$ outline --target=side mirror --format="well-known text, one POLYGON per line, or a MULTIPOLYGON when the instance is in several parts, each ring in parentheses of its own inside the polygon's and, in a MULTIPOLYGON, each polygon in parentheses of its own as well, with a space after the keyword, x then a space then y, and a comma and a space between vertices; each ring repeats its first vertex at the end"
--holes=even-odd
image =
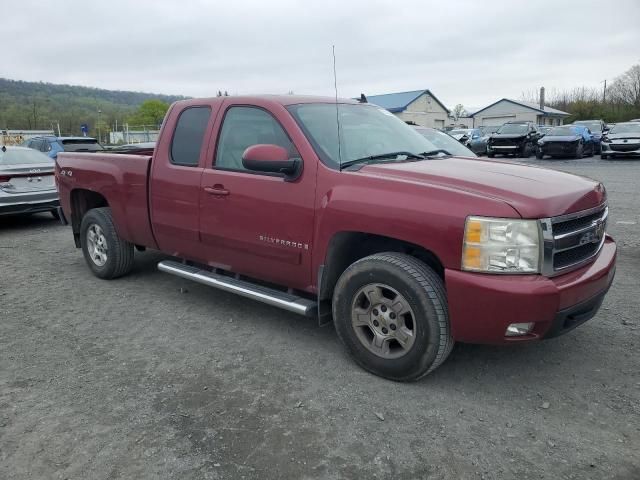
POLYGON ((248 147, 244 152, 242 158, 243 165, 246 169, 258 172, 275 173, 291 176, 298 172, 300 164, 300 160, 296 158, 290 159, 288 150, 278 145, 270 144, 259 144, 248 147))

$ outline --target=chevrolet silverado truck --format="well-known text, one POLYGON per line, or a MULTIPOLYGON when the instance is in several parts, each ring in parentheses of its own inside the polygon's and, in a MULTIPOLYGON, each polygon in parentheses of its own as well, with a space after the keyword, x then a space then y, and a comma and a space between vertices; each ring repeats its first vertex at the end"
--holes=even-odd
POLYGON ((341 341, 358 364, 377 375, 397 381, 413 381, 436 369, 448 356, 455 342, 506 344, 534 342, 567 332, 596 315, 615 273, 616 244, 605 232, 608 212, 606 190, 600 182, 564 173, 506 162, 456 156, 434 144, 389 112, 371 104, 345 100, 287 95, 192 99, 174 103, 167 113, 153 154, 59 153, 56 163, 56 182, 60 195, 62 220, 71 225, 76 247, 81 248, 89 268, 99 278, 112 279, 132 271, 135 250, 154 249, 172 256, 157 265, 161 271, 303 315, 317 317, 320 324, 333 323, 341 341))

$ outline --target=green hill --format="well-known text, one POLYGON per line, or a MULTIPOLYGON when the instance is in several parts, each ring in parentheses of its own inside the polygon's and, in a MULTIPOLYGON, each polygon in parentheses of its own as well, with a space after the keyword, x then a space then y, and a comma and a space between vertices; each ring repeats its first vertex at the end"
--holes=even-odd
POLYGON ((0 78, 0 129, 57 129, 58 123, 63 134, 80 134, 80 124, 89 124, 91 134, 95 133, 97 125, 103 132, 113 127, 117 121, 119 125, 135 112, 138 106, 146 100, 155 99, 170 103, 187 97, 127 91, 117 91, 70 85, 61 85, 39 82, 29 82, 0 78))

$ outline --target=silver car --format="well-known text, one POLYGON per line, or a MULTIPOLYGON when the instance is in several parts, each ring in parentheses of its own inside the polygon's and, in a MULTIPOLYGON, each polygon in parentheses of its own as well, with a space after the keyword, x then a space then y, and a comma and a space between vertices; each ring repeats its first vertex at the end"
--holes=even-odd
POLYGON ((57 209, 59 205, 58 195, 54 180, 54 169, 55 165, 52 159, 40 152, 29 148, 13 146, 1 146, 0 151, 0 215, 32 213, 50 211, 54 217, 58 218, 57 209))

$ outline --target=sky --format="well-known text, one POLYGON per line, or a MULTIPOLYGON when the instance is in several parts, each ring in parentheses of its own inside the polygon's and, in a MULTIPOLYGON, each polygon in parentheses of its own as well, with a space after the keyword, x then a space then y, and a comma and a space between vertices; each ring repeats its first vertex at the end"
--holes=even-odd
POLYGON ((335 45, 338 94, 341 98, 429 88, 448 107, 461 103, 470 109, 483 107, 503 97, 516 98, 545 86, 547 91, 568 89, 578 86, 601 88, 603 79, 610 81, 640 61, 640 0, 512 0, 292 1, 288 0, 168 1, 40 1, 22 0, 3 10, 1 36, 3 43, 0 77, 24 80, 202 97, 226 90, 231 94, 284 93, 334 95, 332 45, 335 45))

